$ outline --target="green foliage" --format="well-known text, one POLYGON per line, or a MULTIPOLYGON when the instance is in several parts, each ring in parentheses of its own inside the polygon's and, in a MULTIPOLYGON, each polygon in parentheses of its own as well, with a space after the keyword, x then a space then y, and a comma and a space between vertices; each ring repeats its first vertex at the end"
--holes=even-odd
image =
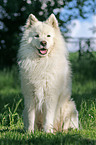
POLYGON ((73 77, 72 98, 75 100, 77 108, 79 112, 80 129, 78 130, 73 130, 71 129, 67 131, 57 132, 53 134, 52 133, 48 133, 36 131, 33 133, 29 133, 24 131, 24 127, 22 119, 23 101, 22 94, 21 96, 19 82, 17 78, 18 76, 18 72, 16 71, 16 67, 14 67, 10 70, 4 69, 6 70, 0 72, 0 102, 0 145, 11 145, 9 144, 16 145, 14 144, 23 145, 82 145, 95 145, 96 143, 96 71, 95 67, 96 63, 96 54, 94 53, 93 52, 94 57, 88 58, 89 56, 82 57, 80 61, 78 61, 78 54, 76 53, 74 54, 70 54, 70 60, 72 65, 73 77), (14 83, 14 88, 13 86, 14 83), (13 89, 14 91, 11 90, 13 89))

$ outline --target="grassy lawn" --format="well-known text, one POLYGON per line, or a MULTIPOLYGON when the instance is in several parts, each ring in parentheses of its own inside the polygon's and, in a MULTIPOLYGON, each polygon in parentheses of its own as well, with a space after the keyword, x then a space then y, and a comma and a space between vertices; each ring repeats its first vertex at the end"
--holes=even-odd
POLYGON ((5 69, 0 71, 0 145, 96 145, 96 54, 94 53, 93 52, 94 57, 90 57, 89 55, 85 55, 87 56, 81 58, 81 60, 78 60, 78 54, 76 53, 72 53, 74 54, 70 54, 70 58, 72 70, 73 74, 72 95, 73 100, 75 100, 77 108, 79 112, 80 130, 74 130, 70 129, 69 131, 58 132, 58 131, 54 134, 50 133, 46 133, 37 131, 33 134, 33 133, 29 134, 29 133, 24 131, 23 127, 24 127, 22 119, 23 102, 23 98, 20 89, 20 84, 17 67, 15 65, 11 70, 5 69))

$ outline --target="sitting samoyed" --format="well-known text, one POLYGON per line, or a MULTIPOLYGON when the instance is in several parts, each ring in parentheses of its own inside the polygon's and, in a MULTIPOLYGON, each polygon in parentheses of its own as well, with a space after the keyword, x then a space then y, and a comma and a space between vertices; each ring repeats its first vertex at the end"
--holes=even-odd
POLYGON ((53 13, 51 14, 49 18, 44 22, 38 21, 38 19, 32 14, 30 14, 28 18, 26 23, 24 33, 21 42, 20 48, 18 52, 18 61, 20 69, 21 83, 22 92, 24 96, 24 109, 23 113, 24 123, 25 129, 34 132, 34 130, 38 129, 42 129, 46 132, 52 132, 56 130, 65 130, 69 128, 74 128, 72 129, 78 128, 78 114, 74 101, 71 100, 71 71, 69 65, 68 56, 68 52, 65 45, 65 42, 62 35, 61 35, 57 20, 53 13))

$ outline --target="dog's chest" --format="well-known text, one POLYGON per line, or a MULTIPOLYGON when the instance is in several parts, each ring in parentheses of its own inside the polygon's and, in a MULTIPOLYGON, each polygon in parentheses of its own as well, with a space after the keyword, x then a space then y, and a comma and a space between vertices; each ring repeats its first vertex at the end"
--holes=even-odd
POLYGON ((32 64, 33 65, 32 69, 33 68, 29 74, 31 74, 31 78, 30 80, 32 84, 33 86, 34 84, 34 88, 35 98, 38 105, 39 110, 40 109, 42 105, 47 99, 48 96, 48 99, 50 95, 51 97, 54 89, 55 90, 54 88, 56 88, 57 75, 56 66, 53 65, 55 64, 48 64, 48 62, 43 63, 45 62, 42 63, 32 64))
POLYGON ((38 61, 32 61, 28 59, 29 60, 25 60, 23 64, 22 62, 22 68, 23 68, 22 72, 24 75, 24 79, 26 76, 27 84, 27 85, 34 86, 35 90, 40 97, 42 95, 40 95, 41 93, 44 97, 44 93, 45 94, 51 91, 48 90, 56 90, 55 88, 57 87, 58 88, 57 84, 58 85, 60 84, 59 81, 61 77, 62 69, 63 68, 59 61, 58 61, 55 59, 42 59, 38 61))
POLYGON ((56 80, 56 75, 58 72, 58 67, 57 69, 58 65, 57 67, 58 63, 57 65, 56 62, 52 62, 52 61, 53 60, 49 61, 46 59, 38 61, 32 61, 30 65, 28 71, 28 75, 31 77, 29 77, 33 84, 37 84, 35 85, 42 84, 46 84, 46 87, 49 83, 49 82, 54 80, 54 77, 56 80))

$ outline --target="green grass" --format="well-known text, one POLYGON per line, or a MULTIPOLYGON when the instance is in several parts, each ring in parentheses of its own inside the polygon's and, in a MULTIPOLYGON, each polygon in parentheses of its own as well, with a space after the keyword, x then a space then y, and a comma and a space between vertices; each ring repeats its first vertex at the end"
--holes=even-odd
POLYGON ((90 57, 89 55, 85 55, 87 56, 81 58, 81 60, 78 60, 78 54, 76 53, 72 53, 74 54, 70 54, 70 59, 72 66, 73 77, 72 90, 72 96, 73 100, 75 100, 77 108, 79 112, 80 130, 74 130, 70 129, 69 131, 57 132, 54 134, 50 133, 46 133, 37 131, 33 134, 33 133, 29 134, 29 133, 24 131, 24 127, 22 119, 22 112, 24 105, 23 98, 21 94, 20 87, 20 83, 19 79, 18 70, 16 66, 11 69, 11 70, 7 69, 1 70, 0 73, 0 145, 53 145, 96 145, 96 54, 94 53, 93 52, 94 57, 90 57))

